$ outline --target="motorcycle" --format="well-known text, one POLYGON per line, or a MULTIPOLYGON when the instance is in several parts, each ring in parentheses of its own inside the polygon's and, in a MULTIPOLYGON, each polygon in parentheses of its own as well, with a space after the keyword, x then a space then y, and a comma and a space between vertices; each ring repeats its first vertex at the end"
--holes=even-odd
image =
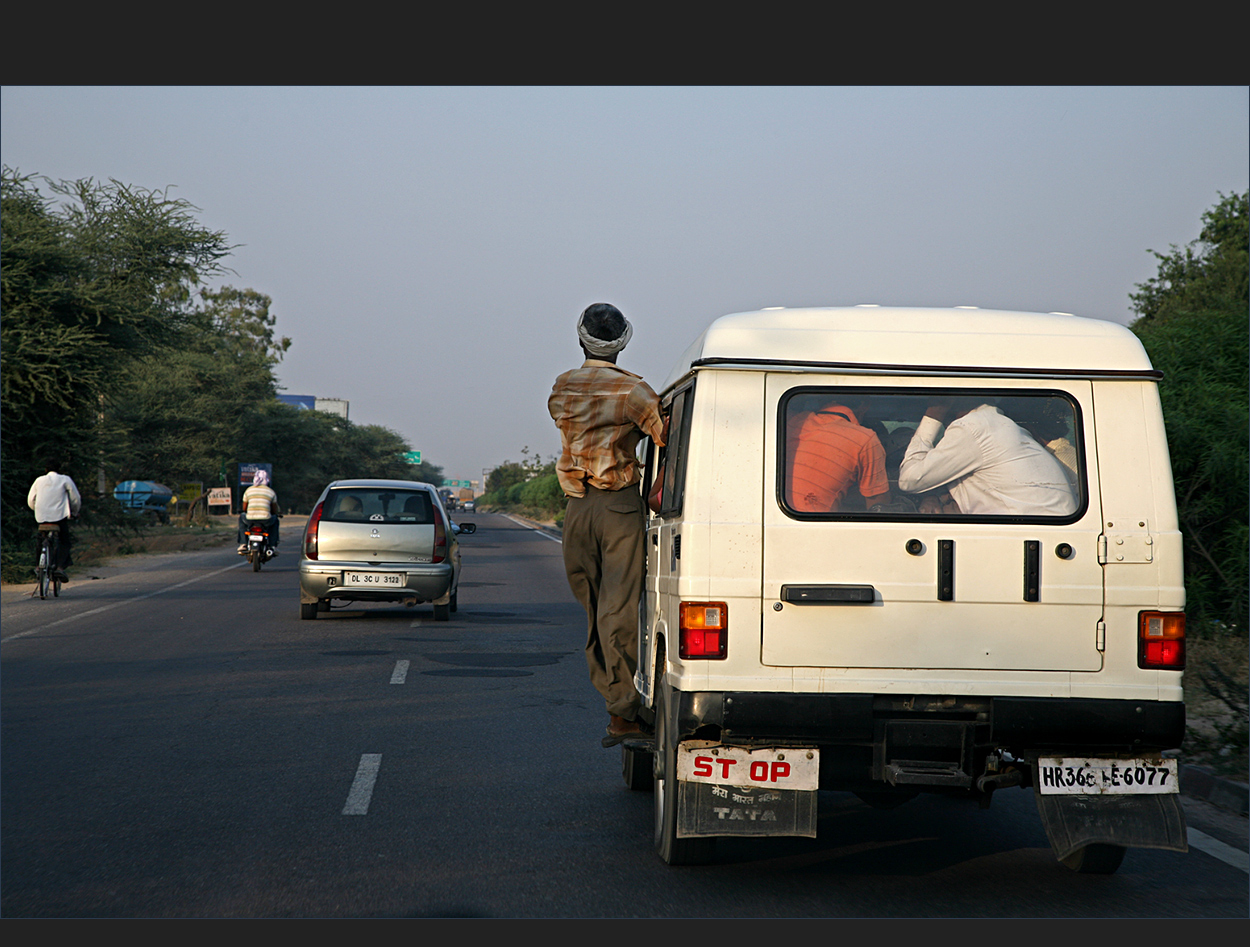
POLYGON ((263 523, 259 522, 248 526, 244 535, 246 548, 241 554, 246 555, 252 566, 254 572, 259 572, 263 563, 274 557, 275 551, 271 544, 268 530, 263 523))

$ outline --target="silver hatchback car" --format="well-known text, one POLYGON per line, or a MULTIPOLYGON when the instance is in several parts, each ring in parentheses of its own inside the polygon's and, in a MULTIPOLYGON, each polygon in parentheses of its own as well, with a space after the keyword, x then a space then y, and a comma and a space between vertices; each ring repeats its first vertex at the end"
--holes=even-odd
POLYGON ((474 533, 475 524, 455 525, 447 515, 435 486, 422 482, 389 480, 348 480, 331 482, 316 503, 305 530, 299 567, 301 619, 314 619, 319 611, 328 611, 331 599, 358 601, 397 601, 410 606, 422 602, 433 602, 435 620, 446 621, 456 609, 460 561, 457 533, 474 533))

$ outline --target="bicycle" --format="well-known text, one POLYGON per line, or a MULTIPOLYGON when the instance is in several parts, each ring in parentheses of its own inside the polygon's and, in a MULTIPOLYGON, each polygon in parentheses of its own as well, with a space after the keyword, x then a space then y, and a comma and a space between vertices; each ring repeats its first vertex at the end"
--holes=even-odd
POLYGON ((50 587, 54 598, 60 596, 61 580, 55 566, 57 560, 60 526, 54 523, 41 523, 38 527, 41 535, 40 552, 36 571, 39 597, 45 600, 50 587))

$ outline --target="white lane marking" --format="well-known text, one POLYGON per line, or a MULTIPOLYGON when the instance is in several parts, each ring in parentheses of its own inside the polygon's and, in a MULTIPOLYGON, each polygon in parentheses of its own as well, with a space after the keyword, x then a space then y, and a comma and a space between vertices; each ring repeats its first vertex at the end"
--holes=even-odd
POLYGON ((223 573, 239 566, 249 564, 244 560, 218 570, 188 579, 167 587, 129 599, 113 603, 69 616, 39 627, 4 638, 4 642, 26 637, 73 620, 98 614, 120 606, 144 600, 223 573))
POLYGON ((505 513, 506 514, 500 514, 518 525, 531 530, 537 532, 542 536, 558 543, 562 543, 562 539, 552 536, 539 528, 505 513))
POLYGON ((406 676, 410 665, 410 661, 405 659, 397 660, 390 681, 391 684, 405 684, 406 676))
POLYGON ((1193 828, 1187 828, 1188 845, 1243 871, 1250 873, 1250 853, 1238 849, 1193 828))
POLYGON ((382 758, 382 754, 362 754, 358 768, 344 807, 342 811, 342 815, 366 815, 367 813, 382 758))

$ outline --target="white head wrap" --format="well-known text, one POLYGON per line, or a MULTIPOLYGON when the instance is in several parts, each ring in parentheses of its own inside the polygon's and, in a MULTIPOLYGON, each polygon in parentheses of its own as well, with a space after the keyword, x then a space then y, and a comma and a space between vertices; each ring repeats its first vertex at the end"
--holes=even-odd
POLYGON ((579 318, 577 330, 582 345, 591 356, 601 358, 615 354, 624 349, 632 336, 632 326, 622 313, 625 324, 625 330, 619 338, 609 341, 602 340, 592 335, 585 329, 584 324, 585 310, 579 318))
POLYGON ((253 485, 264 486, 269 483, 269 477, 267 472, 262 469, 258 469, 255 473, 252 481, 253 485))

